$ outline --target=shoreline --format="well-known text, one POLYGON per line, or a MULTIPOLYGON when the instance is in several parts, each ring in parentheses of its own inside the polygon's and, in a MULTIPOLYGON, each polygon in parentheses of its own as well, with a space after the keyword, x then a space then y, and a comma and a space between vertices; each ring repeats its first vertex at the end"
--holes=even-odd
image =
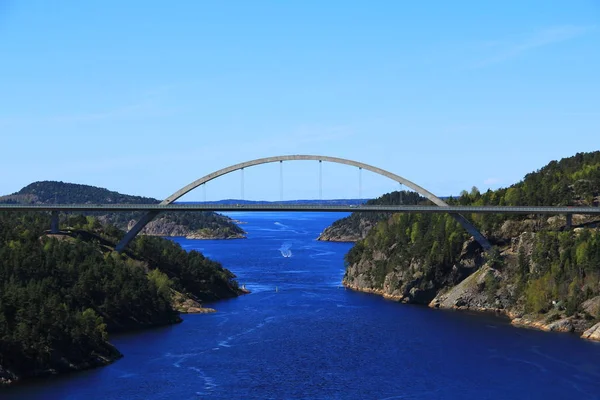
POLYGON ((168 238, 183 238, 193 240, 228 240, 247 239, 247 235, 245 234, 226 236, 216 236, 218 235, 210 236, 195 236, 194 234, 186 235, 170 235, 148 234, 142 234, 145 236, 157 237, 168 238))
POLYGON ((426 304, 411 302, 403 302, 403 296, 398 296, 386 294, 381 289, 361 288, 355 285, 350 284, 343 280, 342 285, 351 290, 358 292, 381 296, 385 299, 401 303, 422 306, 432 309, 465 312, 470 312, 474 314, 493 314, 499 317, 506 318, 512 327, 531 329, 547 332, 568 333, 573 334, 584 340, 600 343, 600 321, 587 329, 579 331, 575 329, 575 319, 571 317, 563 318, 549 323, 541 320, 530 319, 523 315, 510 310, 497 308, 475 307, 459 306, 461 307, 441 307, 437 304, 430 303, 426 304))
MULTIPOLYGON (((109 334, 107 345, 116 352, 106 357, 96 353, 93 362, 89 361, 76 365, 70 364, 71 368, 59 370, 54 368, 45 370, 35 371, 32 375, 22 376, 17 376, 8 370, 3 370, 0 365, 0 393, 5 389, 9 389, 40 380, 49 379, 56 376, 63 376, 95 369, 105 367, 125 357, 123 353, 110 342, 112 336, 132 335, 161 328, 178 325, 184 322, 182 315, 207 314, 211 314, 219 311, 211 307, 206 307, 202 304, 188 298, 186 301, 190 301, 196 304, 189 304, 185 310, 173 307, 177 314, 177 318, 170 321, 162 321, 147 325, 134 326, 113 329, 109 334)), ((236 298, 251 293, 251 291, 245 288, 238 288, 236 298)))

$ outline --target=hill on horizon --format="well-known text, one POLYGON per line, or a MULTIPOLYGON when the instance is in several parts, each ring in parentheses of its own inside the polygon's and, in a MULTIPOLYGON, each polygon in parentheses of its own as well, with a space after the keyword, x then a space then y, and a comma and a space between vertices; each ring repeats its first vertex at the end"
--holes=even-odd
MULTIPOLYGON (((0 196, 0 203, 55 204, 108 204, 159 204, 160 200, 148 197, 129 195, 90 185, 68 183, 60 181, 38 181, 30 184, 10 195, 0 196)), ((163 213, 148 224, 141 233, 156 236, 181 236, 201 238, 243 238, 246 233, 228 217, 212 212, 191 212, 163 213)), ((142 212, 123 212, 117 213, 96 212, 83 214, 97 216, 102 222, 114 224, 120 229, 127 230, 141 217, 142 212)))

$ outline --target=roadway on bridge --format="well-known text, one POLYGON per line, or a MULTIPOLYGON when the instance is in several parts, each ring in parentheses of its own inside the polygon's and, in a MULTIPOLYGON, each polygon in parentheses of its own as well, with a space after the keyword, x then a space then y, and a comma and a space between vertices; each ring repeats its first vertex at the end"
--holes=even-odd
POLYGON ((513 206, 442 206, 386 205, 338 205, 255 203, 243 204, 187 203, 183 204, 173 203, 168 205, 154 204, 0 204, 0 211, 56 211, 71 212, 75 211, 84 212, 96 211, 101 212, 120 212, 143 211, 168 212, 203 211, 228 212, 234 211, 275 212, 382 212, 409 213, 466 213, 489 214, 544 214, 548 215, 565 214, 578 214, 593 215, 600 214, 600 207, 570 207, 566 206, 548 207, 513 206))

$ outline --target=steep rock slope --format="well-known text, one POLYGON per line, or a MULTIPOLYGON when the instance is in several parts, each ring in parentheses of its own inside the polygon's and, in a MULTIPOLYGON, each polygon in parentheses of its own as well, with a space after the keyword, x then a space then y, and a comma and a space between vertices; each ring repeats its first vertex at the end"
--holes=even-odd
MULTIPOLYGON (((593 219, 574 215, 575 229, 565 229, 565 216, 543 217, 534 216, 474 215, 468 216, 496 245, 492 252, 484 255, 476 243, 448 215, 426 214, 422 215, 396 214, 378 223, 362 240, 358 241, 348 254, 344 285, 357 290, 377 293, 405 302, 428 304, 432 307, 501 312, 510 317, 515 325, 560 331, 575 331, 590 339, 598 338, 600 316, 597 305, 600 299, 600 234, 593 219)), ((474 187, 470 193, 463 192, 459 198, 448 200, 452 204, 495 205, 585 205, 597 206, 600 193, 600 152, 584 153, 558 161, 554 161, 538 171, 527 175, 524 180, 508 188, 481 193, 474 187)))

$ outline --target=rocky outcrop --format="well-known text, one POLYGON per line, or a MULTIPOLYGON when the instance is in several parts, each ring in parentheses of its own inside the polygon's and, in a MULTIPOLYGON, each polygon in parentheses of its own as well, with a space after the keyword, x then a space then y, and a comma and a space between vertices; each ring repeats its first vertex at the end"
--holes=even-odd
POLYGON ((354 216, 352 217, 359 222, 353 221, 353 223, 347 222, 344 219, 328 227, 318 236, 317 240, 321 241, 344 242, 355 242, 365 238, 366 236, 376 223, 375 221, 354 216))
POLYGON ((385 256, 381 253, 375 253, 372 260, 363 260, 357 264, 348 266, 343 282, 346 287, 359 291, 379 294, 389 299, 400 300, 404 302, 410 302, 413 296, 417 295, 417 289, 415 289, 422 279, 422 275, 410 269, 407 270, 395 269, 383 276, 379 273, 373 272, 376 268, 375 264, 384 260, 385 256))
POLYGON ((582 338, 587 339, 589 340, 600 341, 600 323, 597 323, 587 330, 581 335, 582 338))
MULTIPOLYGON (((595 217, 576 214, 550 216, 530 215, 466 215, 494 246, 477 259, 476 244, 467 240, 467 233, 449 215, 393 213, 377 220, 364 239, 358 241, 346 256, 347 266, 344 284, 353 289, 381 294, 405 302, 426 303, 435 308, 500 312, 510 317, 514 325, 558 332, 586 332, 585 337, 594 337, 598 334, 592 325, 600 320, 600 284, 597 267, 600 263, 600 221, 595 217)), ((596 206, 600 195, 600 152, 578 154, 573 157, 551 162, 541 169, 526 175, 522 181, 503 189, 482 193, 474 186, 470 192, 463 191, 458 198, 449 198, 448 204, 470 206, 496 206, 515 205, 544 206, 561 205, 569 207, 575 212, 577 206, 596 206)), ((350 217, 337 221, 321 237, 326 239, 349 238, 360 228, 357 212, 350 217)), ((378 204, 404 204, 382 202, 378 204)))
POLYGON ((518 327, 532 328, 550 332, 574 332, 576 328, 577 322, 571 317, 561 318, 557 320, 549 322, 548 318, 542 319, 538 316, 525 316, 512 319, 511 324, 518 327))
POLYGON ((524 232, 534 232, 542 227, 540 220, 525 219, 527 220, 508 220, 504 222, 499 230, 495 233, 497 237, 504 238, 513 238, 518 237, 524 232))
MULTIPOLYGON (((189 239, 238 239, 247 238, 244 231, 235 232, 229 229, 219 228, 212 228, 208 227, 197 230, 193 230, 181 224, 179 224, 165 217, 164 217, 153 220, 145 226, 141 233, 146 235, 155 236, 185 237, 189 239)), ((127 230, 130 230, 134 226, 137 221, 135 219, 128 222, 127 230)))
POLYGON ((402 301, 404 297, 399 293, 391 294, 384 291, 380 289, 368 288, 346 282, 344 282, 344 286, 353 290, 362 292, 366 293, 370 293, 379 295, 389 300, 402 301))
POLYGON ((444 293, 440 292, 428 305, 433 308, 452 309, 462 309, 482 311, 502 311, 506 306, 497 295, 498 290, 490 287, 490 282, 501 280, 501 273, 491 268, 486 264, 477 271, 444 293))
POLYGON ((442 290, 458 284, 479 269, 483 262, 479 245, 472 238, 463 244, 459 262, 451 266, 441 274, 435 274, 420 260, 414 259, 404 265, 400 264, 383 270, 382 266, 389 263, 389 257, 388 253, 394 250, 395 244, 386 252, 382 251, 374 251, 371 257, 364 257, 358 263, 348 264, 343 281, 344 285, 354 290, 380 294, 387 298, 398 300, 407 303, 422 304, 426 305, 431 303, 442 290))
POLYGON ((586 313, 591 317, 595 319, 600 319, 600 296, 597 296, 587 300, 581 304, 581 307, 582 311, 586 313))
MULTIPOLYGON (((518 237, 525 232, 533 233, 548 229, 553 230, 563 230, 566 223, 566 217, 561 215, 557 216, 552 216, 545 219, 506 220, 502 225, 492 236, 499 240, 506 239, 510 240, 518 237)), ((586 224, 592 219, 583 215, 575 214, 572 217, 572 224, 575 225, 586 224)))
POLYGON ((184 236, 188 239, 214 240, 225 239, 245 239, 246 235, 242 233, 234 233, 224 232, 216 230, 206 229, 201 230, 192 232, 184 236))
MULTIPOLYGON (((144 228, 141 232, 142 234, 154 236, 187 236, 190 232, 189 228, 169 220, 166 218, 163 217, 150 221, 144 228)), ((134 226, 137 221, 133 220, 128 223, 127 230, 130 230, 134 226)))
POLYGON ((330 231, 327 230, 328 228, 317 237, 318 242, 319 241, 342 242, 349 242, 353 243, 363 238, 356 234, 342 234, 330 231))
POLYGON ((172 303, 173 309, 174 309, 181 313, 212 313, 217 311, 212 308, 203 307, 201 303, 191 297, 177 291, 173 291, 172 303))
MULTIPOLYGON (((426 274, 427 267, 417 260, 412 260, 408 266, 398 266, 387 272, 383 278, 376 272, 381 270, 381 264, 389 261, 387 252, 373 251, 369 258, 363 258, 357 263, 348 265, 343 283, 348 288, 359 291, 377 294, 389 299, 406 303, 427 304, 432 308, 486 312, 492 312, 508 316, 514 326, 557 332, 572 332, 583 333, 582 337, 592 340, 600 340, 600 323, 590 327, 592 319, 600 319, 600 296, 591 298, 580 305, 581 312, 568 316, 558 305, 546 314, 536 315, 524 315, 524 306, 519 296, 514 278, 517 265, 517 253, 530 258, 536 233, 524 232, 511 239, 501 255, 506 262, 501 269, 492 268, 489 263, 485 263, 479 248, 472 238, 463 244, 460 256, 460 261, 443 274, 433 277, 426 274)), ((535 271, 536 265, 530 264, 530 272, 535 271)))

